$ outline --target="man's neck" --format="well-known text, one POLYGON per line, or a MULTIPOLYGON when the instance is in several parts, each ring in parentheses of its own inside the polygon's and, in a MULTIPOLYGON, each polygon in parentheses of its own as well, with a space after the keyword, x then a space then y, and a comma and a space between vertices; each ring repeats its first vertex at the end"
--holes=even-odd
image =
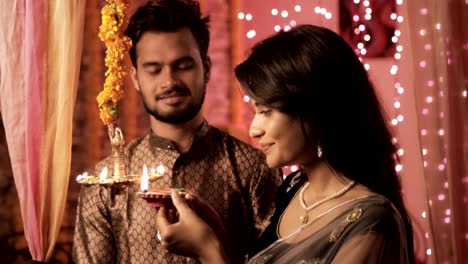
POLYGON ((199 113, 191 120, 185 123, 179 124, 172 124, 163 122, 155 119, 154 117, 150 116, 151 126, 152 131, 157 135, 161 137, 166 138, 174 142, 181 153, 187 152, 192 144, 193 138, 195 133, 197 132, 204 120, 204 119, 201 113, 199 113))

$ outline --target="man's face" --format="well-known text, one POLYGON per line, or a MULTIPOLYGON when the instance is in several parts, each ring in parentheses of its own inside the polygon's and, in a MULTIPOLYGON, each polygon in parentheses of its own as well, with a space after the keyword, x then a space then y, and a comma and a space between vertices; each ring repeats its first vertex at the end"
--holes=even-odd
MULTIPOLYGON (((200 112, 204 99, 208 74, 205 71, 197 43, 191 32, 188 28, 183 28, 175 32, 148 32, 144 33, 136 45, 136 52, 137 58, 136 63, 137 67, 132 69, 132 77, 135 87, 139 91, 146 109, 154 118, 163 122, 174 124, 179 124, 187 122, 193 118, 200 112)), ((209 71, 209 64, 207 68, 209 71)))

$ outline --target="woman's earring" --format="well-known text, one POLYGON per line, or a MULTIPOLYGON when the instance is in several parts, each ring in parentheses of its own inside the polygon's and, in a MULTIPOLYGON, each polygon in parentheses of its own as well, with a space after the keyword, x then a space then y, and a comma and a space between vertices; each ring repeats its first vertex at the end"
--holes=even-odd
POLYGON ((318 158, 321 158, 323 153, 322 150, 321 146, 319 144, 317 147, 317 154, 318 158))

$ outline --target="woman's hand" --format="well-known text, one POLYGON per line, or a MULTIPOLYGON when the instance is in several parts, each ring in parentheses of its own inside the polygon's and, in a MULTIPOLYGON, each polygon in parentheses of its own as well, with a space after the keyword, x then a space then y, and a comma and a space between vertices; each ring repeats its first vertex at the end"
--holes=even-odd
POLYGON ((175 207, 179 214, 179 220, 173 224, 169 219, 167 209, 163 207, 159 209, 157 217, 157 224, 161 238, 162 245, 169 251, 175 254, 196 258, 203 263, 226 263, 228 262, 224 252, 223 246, 218 236, 222 236, 221 240, 226 237, 224 229, 219 217, 214 209, 196 196, 189 194, 185 194, 185 199, 180 196, 177 192, 172 192, 172 199, 175 207), (200 216, 198 215, 203 215, 203 220, 200 216))

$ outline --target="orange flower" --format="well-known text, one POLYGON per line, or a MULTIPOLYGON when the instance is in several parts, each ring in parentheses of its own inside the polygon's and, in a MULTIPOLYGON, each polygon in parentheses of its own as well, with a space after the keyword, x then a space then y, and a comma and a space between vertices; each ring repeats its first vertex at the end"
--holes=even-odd
POLYGON ((106 51, 105 64, 108 69, 105 74, 106 78, 103 89, 97 96, 97 100, 101 119, 106 126, 116 122, 118 118, 118 113, 117 108, 118 102, 124 95, 123 89, 124 79, 127 73, 124 64, 124 56, 128 51, 132 44, 130 39, 124 35, 124 31, 128 22, 125 12, 129 5, 129 0, 106 0, 107 4, 103 8, 101 12, 102 16, 101 26, 99 28, 99 37, 104 43, 107 49, 106 51))

